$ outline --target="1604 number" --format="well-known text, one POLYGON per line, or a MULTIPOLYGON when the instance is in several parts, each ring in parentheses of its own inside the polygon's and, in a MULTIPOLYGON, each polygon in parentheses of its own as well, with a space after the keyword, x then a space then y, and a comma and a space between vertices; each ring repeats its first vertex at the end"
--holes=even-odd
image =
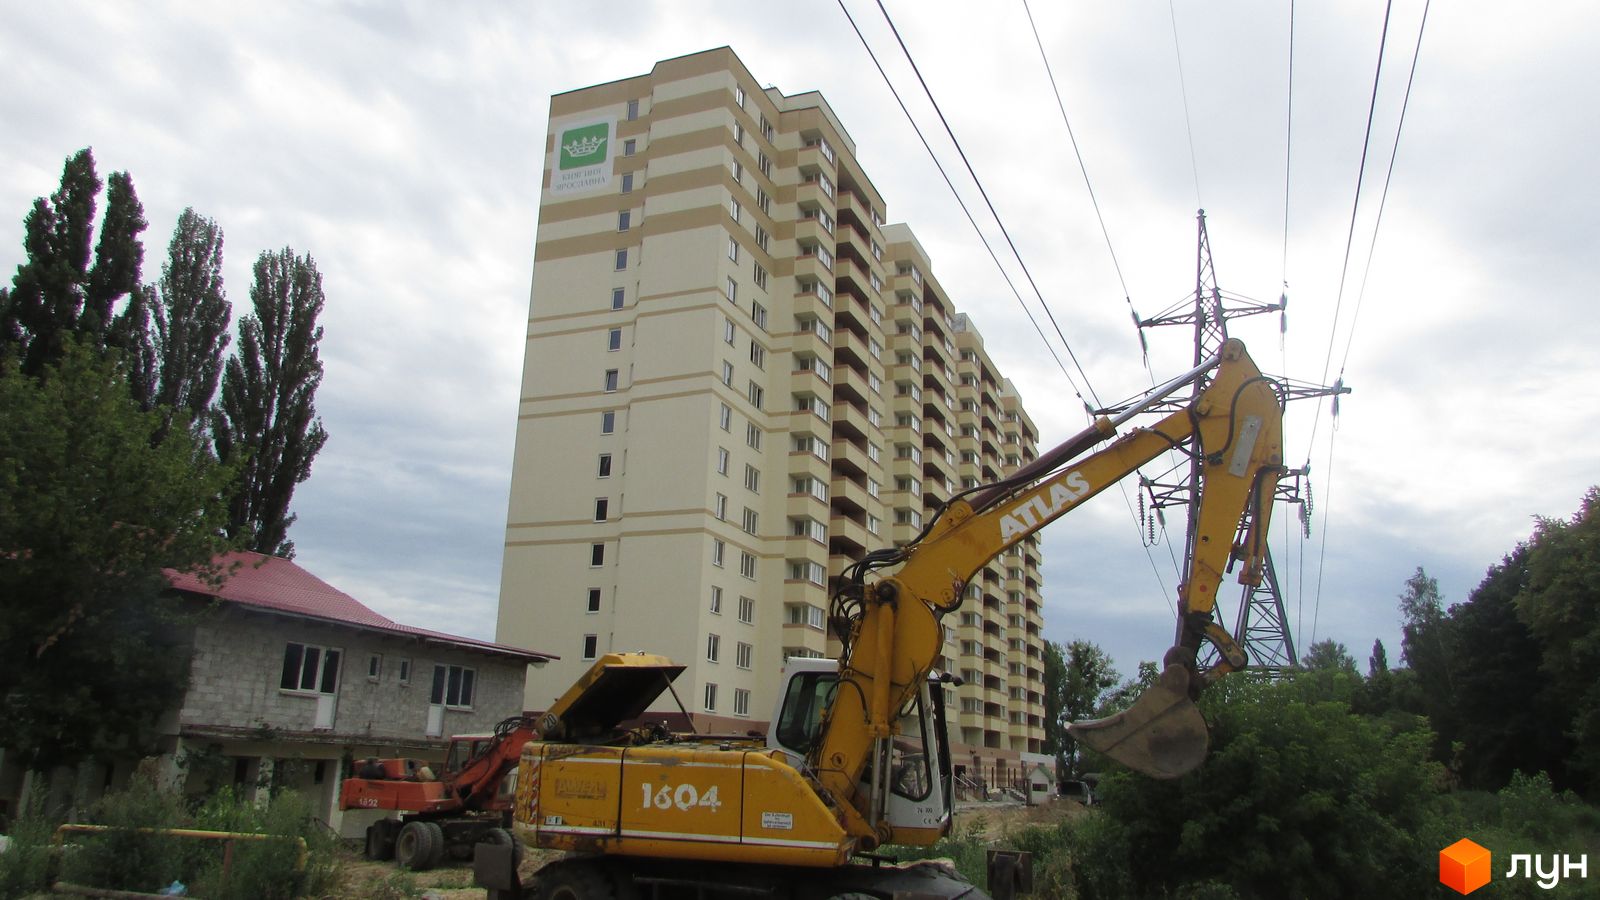
POLYGON ((657 787, 648 783, 642 784, 642 804, 645 809, 660 809, 665 810, 675 808, 681 811, 686 811, 698 807, 704 807, 715 810, 721 807, 717 786, 712 786, 702 794, 693 784, 685 783, 676 786, 664 785, 657 787))

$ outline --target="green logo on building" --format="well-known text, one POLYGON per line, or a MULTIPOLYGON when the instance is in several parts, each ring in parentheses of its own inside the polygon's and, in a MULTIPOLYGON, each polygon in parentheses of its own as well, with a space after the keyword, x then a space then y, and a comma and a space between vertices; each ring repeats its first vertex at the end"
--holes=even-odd
POLYGON ((559 169, 563 171, 602 163, 606 160, 610 126, 607 121, 570 129, 563 132, 560 140, 559 169))

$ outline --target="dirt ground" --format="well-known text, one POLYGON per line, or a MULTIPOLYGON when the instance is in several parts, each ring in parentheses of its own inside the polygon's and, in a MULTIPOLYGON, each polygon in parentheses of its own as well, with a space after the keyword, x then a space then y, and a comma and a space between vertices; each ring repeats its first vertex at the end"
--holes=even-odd
MULTIPOLYGON (((471 862, 451 861, 430 872, 412 873, 401 872, 393 862, 381 863, 365 860, 357 850, 345 855, 336 889, 325 896, 326 900, 392 900, 418 896, 414 891, 431 900, 484 900, 487 892, 473 886, 471 862)), ((998 835, 1011 827, 1030 824, 1048 824, 1086 813, 1085 807, 1074 801, 1058 800, 1032 807, 1014 803, 962 804, 956 812, 957 830, 964 830, 981 825, 987 834, 998 835)), ((524 883, 528 883, 539 867, 562 854, 530 850, 520 870, 524 883)))

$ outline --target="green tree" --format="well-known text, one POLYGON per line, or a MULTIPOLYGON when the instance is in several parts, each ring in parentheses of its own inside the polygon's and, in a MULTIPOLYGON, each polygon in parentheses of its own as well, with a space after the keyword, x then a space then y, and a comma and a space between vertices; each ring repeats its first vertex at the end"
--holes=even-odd
POLYGON ((1108 654, 1095 643, 1084 640, 1074 640, 1065 648, 1063 677, 1060 688, 1060 720, 1062 727, 1062 745, 1069 772, 1081 775, 1081 756, 1075 740, 1065 733, 1065 723, 1092 718, 1105 700, 1107 693, 1117 685, 1120 678, 1108 654))
POLYGON ((114 308, 118 301, 140 294, 143 251, 140 236, 148 225, 130 176, 124 171, 109 175, 106 195, 107 205, 100 229, 93 267, 88 271, 84 285, 84 303, 77 331, 103 343, 113 322, 114 308))
POLYGON ((1044 710, 1045 751, 1056 759, 1056 771, 1058 779, 1064 777, 1068 771, 1068 762, 1066 750, 1066 737, 1062 714, 1062 693, 1066 675, 1063 649, 1059 643, 1046 640, 1044 647, 1043 659, 1044 675, 1044 710))
POLYGON ((1104 869, 1099 861, 1109 857, 1125 861, 1126 871, 1096 876, 1101 884, 1122 882, 1112 890, 1079 881, 1084 896, 1186 896, 1210 882, 1228 885, 1239 898, 1425 896, 1437 887, 1436 874, 1418 862, 1439 852, 1431 837, 1422 839, 1428 807, 1440 781, 1440 767, 1426 758, 1431 736, 1417 720, 1405 731, 1357 714, 1337 694, 1351 692, 1357 679, 1343 671, 1317 671, 1279 683, 1226 678, 1203 696, 1200 704, 1211 726, 1212 746, 1208 759, 1197 771, 1168 782, 1121 771, 1110 774, 1099 783, 1105 824, 1089 831, 1075 858, 1104 869), (1161 865, 1140 865, 1143 860, 1161 860, 1161 865))
POLYGON ((67 763, 105 753, 143 752, 157 717, 182 694, 189 665, 175 609, 166 597, 166 570, 203 571, 227 545, 219 536, 223 519, 221 495, 230 477, 188 432, 175 432, 159 442, 152 439, 161 417, 139 410, 114 359, 67 337, 58 361, 35 377, 22 374, 15 359, 0 366, 0 596, 5 597, 5 615, 0 617, 0 721, 5 722, 5 742, 26 764, 67 763))
POLYGON ((1380 639, 1375 639, 1371 653, 1369 656, 1368 677, 1377 677, 1389 671, 1386 648, 1380 639))
POLYGON ((1595 677, 1600 668, 1600 488, 1590 488, 1571 521, 1539 517, 1527 551, 1526 581, 1514 599, 1519 616, 1543 645, 1542 670, 1552 680, 1559 702, 1569 712, 1568 729, 1574 743, 1568 766, 1591 798, 1600 794, 1600 678, 1595 677))
POLYGON ((1331 670, 1344 671, 1353 674, 1357 671, 1355 661, 1343 643, 1329 638, 1312 644, 1301 659, 1302 666, 1309 670, 1331 670))
POLYGON ((286 534, 295 517, 287 513, 295 487, 309 477, 314 459, 327 437, 313 403, 323 372, 318 350, 323 331, 317 323, 324 301, 321 279, 313 260, 285 248, 278 253, 263 252, 255 264, 251 296, 253 312, 240 321, 239 347, 223 369, 221 404, 213 416, 212 434, 219 459, 240 465, 240 479, 232 493, 227 532, 258 552, 293 557, 294 546, 286 534))
POLYGON ((188 208, 180 215, 171 240, 154 311, 154 350, 157 368, 156 402, 196 423, 203 422, 215 396, 222 370, 224 353, 231 339, 228 330, 232 312, 223 285, 223 234, 215 222, 188 208))
POLYGON ((0 333, 14 335, 15 345, 7 350, 21 358, 23 371, 35 376, 60 355, 67 337, 75 329, 82 311, 90 257, 96 197, 103 183, 97 177, 91 150, 83 149, 66 160, 58 190, 50 198, 38 197, 24 221, 26 262, 19 266, 13 280, 8 317, 0 333))

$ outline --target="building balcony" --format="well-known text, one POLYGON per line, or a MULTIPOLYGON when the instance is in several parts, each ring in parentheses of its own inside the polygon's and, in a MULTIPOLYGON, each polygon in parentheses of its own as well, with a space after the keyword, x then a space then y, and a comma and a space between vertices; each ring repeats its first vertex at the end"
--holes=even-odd
POLYGON ((832 508, 848 515, 863 515, 874 509, 882 510, 882 503, 872 498, 865 487, 848 478, 835 476, 830 484, 832 508))
POLYGON ((835 441, 832 448, 834 472, 858 476, 866 476, 871 475, 881 481, 881 465, 872 461, 865 449, 849 441, 835 441))
POLYGON ((856 406, 845 403, 836 403, 833 408, 833 432, 836 441, 845 438, 860 440, 881 441, 880 430, 871 425, 865 412, 856 406))

